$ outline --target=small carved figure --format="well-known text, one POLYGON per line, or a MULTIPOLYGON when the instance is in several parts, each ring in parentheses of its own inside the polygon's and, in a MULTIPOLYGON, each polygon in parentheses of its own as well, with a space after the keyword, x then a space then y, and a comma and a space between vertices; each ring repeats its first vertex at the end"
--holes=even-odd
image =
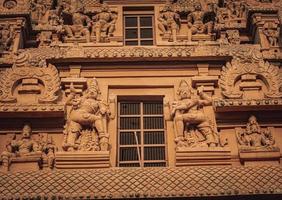
POLYGON ((270 46, 278 46, 279 34, 279 28, 275 24, 268 22, 270 23, 266 23, 263 28, 263 33, 266 37, 268 41, 270 46))
POLYGON ((94 24, 93 24, 92 28, 92 32, 93 36, 95 33, 96 37, 96 42, 100 42, 107 41, 109 40, 109 36, 113 36, 113 32, 115 31, 115 24, 117 19, 117 15, 111 12, 109 6, 105 3, 103 3, 101 7, 101 11, 93 17, 94 24))
MULTIPOLYGON (((71 85, 71 93, 68 98, 66 104, 71 106, 71 110, 69 114, 65 128, 65 133, 66 137, 64 142, 63 147, 66 151, 72 151, 80 148, 79 144, 81 135, 83 130, 88 129, 94 132, 97 132, 99 139, 99 147, 101 151, 108 151, 108 144, 109 136, 107 132, 107 120, 110 115, 109 105, 98 98, 100 92, 97 81, 95 78, 88 83, 88 87, 85 93, 81 98, 76 95, 76 90, 71 85)), ((82 142, 85 144, 85 141, 82 142)))
POLYGON ((228 41, 230 44, 236 44, 234 45, 239 44, 240 44, 240 39, 239 30, 227 30, 226 32, 228 41))
POLYGON ((49 169, 53 169, 54 168, 55 160, 55 153, 57 149, 57 148, 54 144, 53 139, 52 137, 48 137, 47 133, 47 138, 44 139, 41 133, 40 138, 40 144, 42 151, 44 154, 42 155, 43 161, 44 163, 45 161, 49 169))
POLYGON ((33 19, 39 24, 46 24, 48 21, 49 11, 51 10, 52 2, 51 0, 32 0, 31 3, 31 7, 33 19))
POLYGON ((34 140, 31 138, 32 130, 30 125, 29 124, 25 124, 22 130, 22 138, 19 140, 15 140, 15 138, 12 140, 7 149, 7 152, 14 154, 17 156, 22 156, 31 155, 35 153, 41 153, 40 147, 38 143, 34 140))
POLYGON ((238 141, 241 147, 244 148, 254 149, 266 147, 270 147, 274 145, 275 143, 275 141, 270 130, 268 129, 264 130, 263 131, 259 125, 255 116, 251 116, 249 119, 245 130, 237 131, 236 134, 238 141))
POLYGON ((3 23, 0 27, 0 50, 3 49, 1 50, 7 51, 11 50, 13 42, 14 36, 14 30, 12 26, 8 23, 4 24, 3 23))
POLYGON ((179 101, 173 102, 170 109, 171 111, 171 116, 173 117, 176 134, 175 141, 178 147, 188 147, 205 146, 214 147, 220 145, 219 137, 213 126, 203 111, 201 107, 211 105, 212 101, 210 97, 203 93, 203 89, 201 86, 198 91, 199 96, 192 96, 192 90, 186 81, 182 80, 178 89, 177 94, 179 98, 179 101))
POLYGON ((174 11, 173 12, 172 4, 168 3, 164 6, 164 7, 158 19, 159 22, 158 26, 164 36, 166 35, 169 37, 169 41, 175 41, 177 40, 176 37, 178 30, 179 32, 180 24, 180 18, 179 14, 174 11))
POLYGON ((82 37, 83 35, 86 39, 86 42, 90 42, 90 33, 89 29, 91 20, 90 19, 87 15, 83 14, 83 7, 78 7, 72 15, 72 25, 65 25, 64 27, 66 31, 67 35, 67 37, 71 38, 75 38, 77 39, 82 37))
POLYGON ((200 34, 211 34, 213 29, 213 21, 204 22, 204 18, 207 13, 204 11, 202 9, 201 3, 197 2, 194 5, 194 11, 189 14, 187 18, 189 31, 188 34, 188 38, 190 41, 189 37, 191 37, 191 35, 200 34))

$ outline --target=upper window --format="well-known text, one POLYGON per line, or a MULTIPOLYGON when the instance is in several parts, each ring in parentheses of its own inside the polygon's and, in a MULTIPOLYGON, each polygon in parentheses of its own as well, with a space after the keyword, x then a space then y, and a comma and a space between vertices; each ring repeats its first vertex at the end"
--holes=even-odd
POLYGON ((150 45, 154 45, 154 40, 153 19, 153 14, 149 14, 152 12, 150 11, 139 11, 138 14, 133 14, 137 12, 135 12, 131 10, 129 11, 125 11, 124 20, 124 37, 125 45, 131 46, 150 45))
POLYGON ((118 105, 118 117, 119 121, 118 132, 118 167, 149 167, 166 166, 166 140, 164 128, 163 105, 162 101, 120 101, 118 105))

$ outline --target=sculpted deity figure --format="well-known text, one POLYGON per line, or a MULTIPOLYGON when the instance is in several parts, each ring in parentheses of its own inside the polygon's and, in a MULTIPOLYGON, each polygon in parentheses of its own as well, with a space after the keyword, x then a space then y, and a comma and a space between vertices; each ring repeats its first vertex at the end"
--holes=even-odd
POLYGON ((6 145, 6 149, 3 153, 2 151, 1 157, 5 166, 8 168, 10 164, 11 160, 9 159, 12 157, 25 157, 34 155, 38 155, 40 156, 42 152, 40 149, 40 145, 35 141, 31 138, 32 130, 30 125, 29 124, 25 124, 23 127, 22 132, 22 137, 20 140, 16 140, 16 135, 13 136, 11 141, 6 145))
POLYGON ((115 31, 115 24, 117 19, 117 15, 111 12, 109 6, 105 3, 103 3, 101 7, 101 11, 92 18, 94 22, 93 26, 92 27, 92 32, 93 36, 95 33, 96 37, 96 42, 101 42, 104 40, 108 40, 109 36, 113 36, 113 32, 115 31))
POLYGON ((176 133, 175 141, 178 147, 189 147, 204 146, 213 147, 218 146, 220 142, 218 134, 215 131, 210 121, 203 111, 203 106, 211 105, 212 101, 210 97, 203 92, 203 88, 201 86, 198 90, 198 95, 192 95, 192 89, 186 81, 182 80, 179 87, 177 93, 179 100, 172 103, 170 110, 172 116, 174 120, 174 125, 176 133))
POLYGON ((194 11, 189 14, 188 14, 187 18, 189 31, 188 35, 201 34, 211 34, 213 27, 213 22, 211 21, 204 23, 204 19, 206 12, 202 10, 202 7, 200 2, 196 2, 194 5, 194 11))
POLYGON ((278 46, 279 34, 279 28, 274 23, 268 22, 269 23, 265 23, 263 29, 263 33, 266 37, 268 41, 270 46, 278 46))
POLYGON ((0 51, 1 49, 5 51, 11 50, 13 42, 14 36, 14 31, 12 27, 9 23, 5 24, 4 24, 0 26, 0 51))
POLYGON ((270 130, 269 129, 263 130, 261 128, 257 121, 256 117, 255 116, 251 116, 249 119, 245 130, 235 132, 239 143, 243 148, 255 149, 265 147, 273 146, 275 143, 275 141, 270 130))
POLYGON ((74 13, 71 13, 72 17, 72 25, 65 25, 64 27, 66 31, 67 35, 67 37, 72 38, 80 38, 83 36, 86 38, 86 42, 90 42, 90 33, 89 28, 91 20, 87 15, 83 14, 83 7, 78 7, 75 11, 74 13))
POLYGON ((71 93, 68 98, 66 104, 71 105, 71 109, 69 114, 65 128, 65 135, 66 135, 63 147, 66 151, 73 151, 79 148, 79 138, 83 130, 90 129, 98 134, 99 140, 99 146, 101 151, 108 151, 108 144, 109 136, 107 132, 107 120, 110 115, 109 105, 98 98, 98 95, 100 95, 100 90, 96 79, 92 79, 88 84, 88 87, 83 96, 80 97, 76 95, 75 89, 71 85, 71 93))
POLYGON ((177 30, 178 31, 180 27, 180 18, 179 14, 174 11, 173 12, 172 4, 168 3, 167 3, 164 7, 158 19, 159 22, 158 27, 160 29, 162 33, 162 35, 167 35, 170 37, 169 41, 176 41, 177 30))
POLYGON ((42 24, 47 22, 47 20, 49 13, 48 13, 51 8, 52 4, 51 0, 32 0, 31 3, 31 8, 33 15, 34 20, 35 20, 39 23, 37 24, 42 24))

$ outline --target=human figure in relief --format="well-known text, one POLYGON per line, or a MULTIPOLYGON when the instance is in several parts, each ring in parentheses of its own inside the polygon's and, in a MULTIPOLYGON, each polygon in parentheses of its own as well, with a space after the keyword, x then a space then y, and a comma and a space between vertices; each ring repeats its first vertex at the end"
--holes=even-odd
POLYGON ((108 151, 108 142, 109 136, 106 127, 107 123, 107 119, 110 114, 109 105, 98 98, 100 92, 97 81, 95 78, 88 83, 88 88, 82 97, 76 95, 76 90, 71 85, 71 92, 67 100, 66 104, 71 106, 71 110, 69 114, 65 128, 65 132, 66 136, 65 141, 62 147, 67 151, 73 151, 78 149, 77 143, 82 130, 85 128, 90 128, 97 132, 99 137, 99 145, 101 151, 108 151))

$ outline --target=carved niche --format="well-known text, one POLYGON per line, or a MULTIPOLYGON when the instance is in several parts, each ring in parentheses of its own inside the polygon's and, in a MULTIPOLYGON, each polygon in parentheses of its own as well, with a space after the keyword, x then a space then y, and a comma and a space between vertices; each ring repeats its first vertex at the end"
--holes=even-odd
MULTIPOLYGON (((78 92, 71 83, 70 89, 70 93, 66 101, 66 105, 70 107, 67 117, 67 121, 65 127, 64 133, 65 135, 63 145, 63 149, 66 151, 109 151, 109 134, 107 130, 107 125, 109 119, 114 117, 114 113, 111 112, 110 105, 106 102, 100 99, 100 95, 101 93, 96 78, 88 81, 86 90, 81 97, 78 92)), ((114 104, 114 100, 110 100, 110 104, 114 104)))
POLYGON ((250 116, 247 124, 245 129, 239 128, 235 129, 239 150, 239 156, 241 161, 246 165, 250 165, 254 162, 259 161, 263 163, 265 162, 269 162, 269 164, 278 164, 280 157, 280 150, 275 144, 275 140, 272 132, 273 128, 269 127, 265 128, 261 128, 255 116, 250 116))
POLYGON ((31 170, 36 170, 44 168, 48 169, 52 169, 54 166, 54 162, 55 158, 54 154, 56 150, 56 148, 53 142, 52 137, 48 136, 48 134, 42 134, 44 133, 38 135, 37 139, 32 138, 32 129, 30 123, 25 123, 22 130, 20 139, 16 134, 11 135, 10 139, 6 145, 6 150, 1 153, 2 167, 3 171, 8 171, 31 170))
POLYGON ((60 80, 58 72, 55 66, 49 64, 46 66, 39 67, 35 66, 31 66, 28 62, 29 54, 20 54, 17 58, 12 68, 7 69, 0 74, 1 77, 0 82, 0 104, 1 110, 6 111, 10 108, 14 109, 15 112, 19 109, 23 109, 25 111, 31 110, 36 111, 40 106, 44 106, 53 104, 56 106, 60 106, 55 104, 58 102, 60 94, 60 80))
POLYGON ((261 60, 258 62, 243 63, 237 60, 232 60, 231 64, 228 62, 225 67, 223 67, 219 81, 219 85, 222 90, 222 94, 227 98, 235 99, 242 98, 245 90, 251 90, 262 91, 259 93, 264 95, 264 97, 271 98, 278 98, 282 97, 282 93, 278 90, 281 87, 282 81, 281 75, 278 67, 271 65, 269 62, 261 60))

